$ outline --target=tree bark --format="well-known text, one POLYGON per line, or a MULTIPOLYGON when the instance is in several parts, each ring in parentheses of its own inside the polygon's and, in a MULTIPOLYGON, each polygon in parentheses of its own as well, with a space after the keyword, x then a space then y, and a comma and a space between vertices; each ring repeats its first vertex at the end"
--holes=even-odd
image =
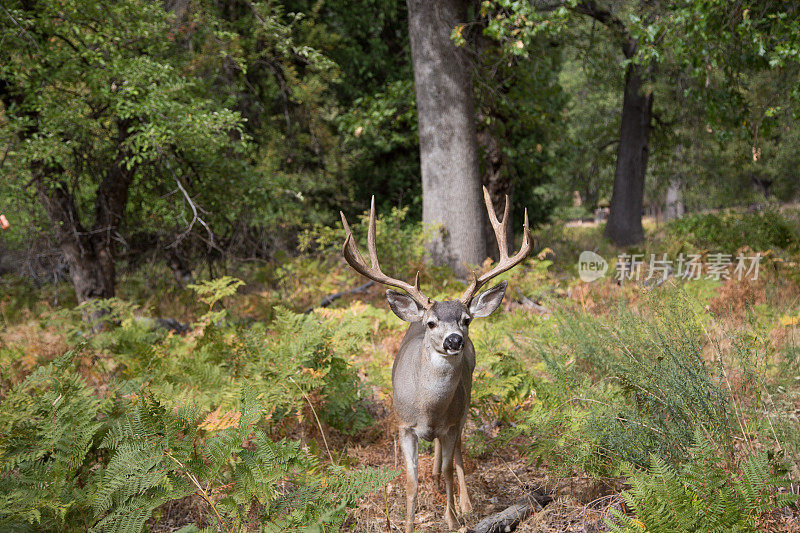
POLYGON ((61 177, 63 169, 36 163, 32 167, 36 189, 40 200, 52 224, 57 244, 64 254, 78 302, 82 303, 93 299, 112 298, 115 294, 114 236, 118 231, 127 201, 128 193, 135 172, 125 166, 126 149, 123 144, 129 135, 128 130, 130 123, 121 120, 118 124, 118 151, 117 156, 98 186, 95 200, 94 223, 89 231, 84 227, 76 206, 74 197, 61 177))
MULTIPOLYGON (((642 66, 632 64, 627 67, 625 78, 625 85, 616 165, 609 219, 604 234, 618 245, 626 246, 641 242, 645 238, 641 222, 645 178, 649 154, 649 139, 653 97, 652 92, 645 91, 642 66)), ((635 52, 635 46, 627 45, 625 52, 626 57, 631 58, 635 52)))
POLYGON ((684 205, 680 179, 677 177, 673 177, 670 181, 666 192, 664 216, 665 220, 670 220, 680 218, 685 214, 685 209, 684 205))
POLYGON ((107 260, 101 260, 101 257, 111 255, 109 250, 102 250, 102 240, 94 239, 92 232, 87 231, 80 220, 73 196, 68 190, 66 184, 53 175, 61 169, 49 167, 37 167, 35 181, 39 198, 52 224, 56 241, 64 256, 69 269, 69 275, 74 287, 78 303, 97 298, 111 298, 114 294, 114 276, 113 269, 109 272, 107 260))
POLYGON ((444 0, 437 2, 421 0, 407 0, 409 16, 409 30, 417 103, 423 198, 423 220, 425 224, 440 225, 443 231, 435 237, 429 247, 430 256, 435 263, 448 265, 459 275, 468 274, 468 266, 482 263, 486 256, 486 215, 483 208, 470 69, 464 50, 456 47, 450 38, 452 30, 461 22, 465 21, 465 4, 459 0, 444 0))

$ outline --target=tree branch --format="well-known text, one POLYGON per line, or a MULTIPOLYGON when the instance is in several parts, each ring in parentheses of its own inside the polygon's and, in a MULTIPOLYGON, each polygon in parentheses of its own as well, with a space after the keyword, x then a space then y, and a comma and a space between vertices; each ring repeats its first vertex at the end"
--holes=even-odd
POLYGON ((572 10, 574 12, 585 15, 601 23, 618 36, 626 57, 630 58, 636 53, 637 43, 631 36, 625 24, 614 14, 610 10, 600 7, 595 0, 581 0, 573 7, 569 6, 566 2, 562 0, 554 2, 539 0, 533 0, 532 5, 538 11, 546 12, 553 11, 562 7, 572 10))

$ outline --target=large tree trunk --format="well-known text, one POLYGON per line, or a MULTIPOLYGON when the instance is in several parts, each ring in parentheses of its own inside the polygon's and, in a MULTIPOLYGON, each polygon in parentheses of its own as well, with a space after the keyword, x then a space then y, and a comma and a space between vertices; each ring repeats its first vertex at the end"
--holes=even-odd
POLYGON ((94 223, 90 231, 86 230, 77 209, 74 197, 61 177, 62 168, 35 163, 32 168, 35 183, 40 200, 52 224, 56 240, 65 257, 78 302, 82 303, 92 299, 111 298, 115 293, 114 236, 118 231, 127 201, 129 189, 135 173, 125 165, 126 150, 123 144, 128 136, 129 121, 121 121, 118 125, 118 154, 113 164, 108 169, 97 189, 95 201, 94 223))
MULTIPOLYGON (((618 245, 633 245, 645 239, 641 221, 645 178, 648 163, 650 126, 653 100, 652 92, 645 92, 641 65, 631 64, 625 72, 625 89, 623 102, 617 158, 609 218, 604 234, 618 245)), ((633 54, 626 50, 626 58, 633 54)))
POLYGON ((464 51, 454 45, 450 38, 452 30, 461 22, 465 21, 465 4, 458 0, 444 0, 437 2, 422 0, 407 0, 409 16, 409 32, 414 72, 417 104, 423 196, 423 223, 442 226, 443 231, 431 243, 429 251, 433 262, 448 265, 461 275, 467 274, 467 265, 481 264, 486 256, 485 228, 486 216, 483 208, 474 115, 471 74, 464 51))
POLYGON ((114 279, 113 262, 109 270, 109 262, 106 258, 112 256, 111 251, 104 248, 102 239, 96 239, 94 234, 86 230, 80 220, 76 207, 73 195, 69 192, 65 183, 53 175, 60 169, 38 167, 35 182, 40 200, 52 224, 57 244, 64 255, 69 270, 69 274, 79 303, 98 298, 109 298, 114 296, 114 279))

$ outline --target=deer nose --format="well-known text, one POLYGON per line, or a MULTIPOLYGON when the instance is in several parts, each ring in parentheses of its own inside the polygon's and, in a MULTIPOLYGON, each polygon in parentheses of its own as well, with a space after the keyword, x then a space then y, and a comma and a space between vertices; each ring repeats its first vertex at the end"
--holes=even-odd
POLYGON ((447 350, 451 350, 455 351, 460 350, 463 345, 463 337, 456 333, 454 333, 447 336, 444 341, 442 346, 447 350))

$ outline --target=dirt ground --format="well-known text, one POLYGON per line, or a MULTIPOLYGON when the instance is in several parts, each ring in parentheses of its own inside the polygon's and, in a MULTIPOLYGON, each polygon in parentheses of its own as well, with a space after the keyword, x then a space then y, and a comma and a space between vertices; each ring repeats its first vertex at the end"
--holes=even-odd
MULTIPOLYGON (((515 531, 524 532, 588 532, 605 530, 604 520, 612 507, 621 505, 617 490, 605 483, 587 478, 577 478, 553 484, 543 468, 528 464, 513 447, 492 450, 482 459, 476 459, 466 454, 464 458, 467 484, 474 510, 468 515, 458 517, 463 527, 460 531, 468 531, 484 518, 505 509, 517 501, 530 497, 533 491, 547 492, 554 500, 522 523, 515 531)), ((345 529, 365 533, 403 531, 405 507, 404 468, 402 454, 396 444, 391 426, 388 422, 383 438, 366 446, 353 447, 347 453, 360 464, 402 472, 399 476, 389 483, 384 492, 367 496, 349 517, 345 529)), ((415 523, 417 532, 449 532, 442 518, 445 505, 444 487, 435 487, 432 476, 433 450, 419 453, 420 488, 415 523)))

